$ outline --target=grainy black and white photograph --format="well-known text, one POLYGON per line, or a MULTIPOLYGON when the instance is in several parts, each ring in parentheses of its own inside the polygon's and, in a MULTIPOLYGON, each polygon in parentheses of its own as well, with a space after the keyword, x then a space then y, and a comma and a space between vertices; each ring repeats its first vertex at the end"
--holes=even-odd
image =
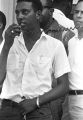
POLYGON ((83 120, 83 56, 82 52, 83 48, 83 0, 0 0, 0 120, 83 120))

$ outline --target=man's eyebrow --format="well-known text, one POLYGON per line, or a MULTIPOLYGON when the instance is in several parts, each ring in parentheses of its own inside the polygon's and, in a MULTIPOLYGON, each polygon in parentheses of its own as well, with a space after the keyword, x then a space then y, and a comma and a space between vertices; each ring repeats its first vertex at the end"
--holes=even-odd
POLYGON ((73 10, 79 12, 83 12, 83 10, 79 10, 75 9, 77 10, 73 10))
POLYGON ((19 10, 15 10, 15 14, 16 13, 20 11, 31 11, 28 9, 24 9, 26 8, 19 10))
POLYGON ((76 10, 75 8, 74 12, 79 12, 81 10, 76 10))

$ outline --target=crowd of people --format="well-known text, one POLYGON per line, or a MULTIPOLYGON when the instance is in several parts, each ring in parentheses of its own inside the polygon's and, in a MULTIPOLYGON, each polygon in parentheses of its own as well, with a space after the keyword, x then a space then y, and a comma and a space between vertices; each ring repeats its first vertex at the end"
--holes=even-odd
POLYGON ((69 18, 72 8, 72 0, 68 1, 66 0, 62 1, 56 0, 55 1, 51 0, 17 0, 15 11, 17 23, 12 24, 4 31, 6 25, 6 17, 4 13, 0 10, 0 120, 83 120, 83 100, 82 102, 83 96, 83 57, 82 53, 83 45, 82 47, 83 41, 82 43, 83 37, 83 0, 78 0, 78 1, 73 12, 73 20, 69 18), (5 32, 3 36, 3 31, 5 32))

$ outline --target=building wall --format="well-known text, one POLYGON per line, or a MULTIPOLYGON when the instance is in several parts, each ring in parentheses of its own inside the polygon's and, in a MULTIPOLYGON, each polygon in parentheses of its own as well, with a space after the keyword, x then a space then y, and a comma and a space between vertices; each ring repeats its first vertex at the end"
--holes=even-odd
POLYGON ((14 22, 15 22, 15 14, 14 9, 15 11, 16 0, 0 0, 0 10, 3 11, 6 16, 7 22, 6 28, 7 27, 14 22))

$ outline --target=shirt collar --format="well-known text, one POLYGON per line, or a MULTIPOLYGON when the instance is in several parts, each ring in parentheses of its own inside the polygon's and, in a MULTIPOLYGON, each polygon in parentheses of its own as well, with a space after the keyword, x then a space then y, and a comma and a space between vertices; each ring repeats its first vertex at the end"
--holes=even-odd
POLYGON ((21 44, 25 45, 24 38, 23 37, 23 33, 21 32, 19 36, 16 36, 14 41, 18 40, 21 44))
MULTIPOLYGON (((21 33, 20 36, 16 36, 15 39, 19 39, 17 40, 22 43, 24 46, 25 44, 23 36, 23 33, 21 33)), ((47 36, 42 29, 42 33, 40 37, 40 38, 36 41, 47 40, 47 36)))
POLYGON ((39 40, 47 40, 47 36, 43 30, 39 40))

